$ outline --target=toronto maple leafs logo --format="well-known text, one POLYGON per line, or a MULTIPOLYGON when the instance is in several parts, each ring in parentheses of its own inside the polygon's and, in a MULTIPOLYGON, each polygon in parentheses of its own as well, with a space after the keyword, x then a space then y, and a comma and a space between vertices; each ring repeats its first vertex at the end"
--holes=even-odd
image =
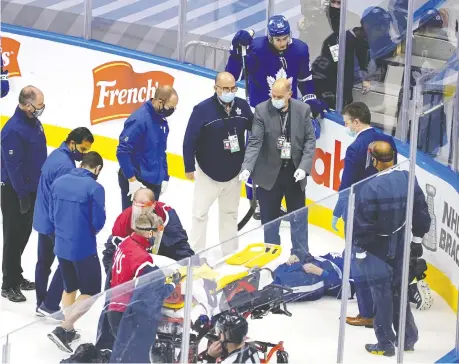
POLYGON ((269 95, 271 98, 272 94, 272 87, 275 81, 282 78, 286 78, 292 85, 293 79, 293 77, 291 77, 287 78, 287 74, 284 68, 280 68, 278 72, 276 73, 275 77, 271 76, 267 76, 267 81, 269 88, 269 95))

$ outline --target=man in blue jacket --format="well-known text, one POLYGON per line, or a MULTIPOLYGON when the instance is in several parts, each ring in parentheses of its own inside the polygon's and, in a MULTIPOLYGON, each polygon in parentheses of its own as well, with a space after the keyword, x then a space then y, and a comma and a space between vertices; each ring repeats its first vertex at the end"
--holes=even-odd
POLYGON ((46 139, 42 124, 38 118, 44 110, 45 106, 43 93, 35 87, 27 86, 21 90, 19 97, 19 104, 13 116, 6 122, 1 134, 1 207, 3 218, 3 259, 2 266, 3 278, 1 295, 13 302, 21 302, 27 300, 20 290, 35 290, 35 284, 27 280, 22 276, 21 257, 29 239, 32 229, 33 211, 41 169, 47 157, 46 139))
POLYGON ((166 153, 169 130, 167 118, 173 114, 178 103, 178 93, 170 86, 159 86, 156 91, 153 99, 148 101, 138 109, 125 121, 124 128, 120 136, 116 155, 120 165, 119 178, 119 184, 121 189, 123 210, 129 207, 133 198, 133 194, 141 187, 146 187, 154 191, 156 197, 159 198, 160 194, 165 192, 169 179, 166 153))
MULTIPOLYGON (((103 158, 96 152, 90 152, 83 155, 80 168, 76 168, 59 178, 51 185, 49 211, 50 219, 54 226, 55 241, 54 252, 58 258, 64 285, 64 292, 62 298, 62 302, 65 309, 76 303, 80 303, 99 293, 101 289, 101 267, 97 252, 97 245, 96 236, 103 227, 106 219, 105 208, 105 192, 103 187, 96 181, 103 167, 103 158), (76 299, 77 291, 81 294, 76 299)), ((69 344, 79 337, 74 329, 74 324, 87 310, 75 309, 70 312, 65 312, 65 321, 51 333, 47 335, 62 351, 73 352, 69 344)))
MULTIPOLYGON (((386 141, 391 145, 395 152, 395 163, 397 163, 397 151, 393 137, 380 133, 371 127, 371 114, 366 104, 359 102, 355 102, 346 106, 343 110, 343 115, 348 134, 355 138, 354 142, 347 148, 344 161, 344 168, 339 189, 340 192, 338 201, 333 212, 332 227, 335 231, 338 231, 336 224, 341 216, 346 223, 348 199, 348 192, 342 192, 353 185, 378 172, 373 165, 367 165, 368 146, 373 142, 378 140, 382 141, 386 141)), ((359 270, 359 265, 352 259, 351 271, 356 283, 356 294, 359 310, 357 317, 347 317, 347 324, 358 326, 372 326, 372 320, 374 316, 374 306, 369 287, 363 275, 359 270)))
MULTIPOLYGON (((9 92, 8 70, 4 69, 3 60, 1 56, 0 57, 0 61, 1 81, 0 85, 1 91, 1 98, 6 97, 9 92)), ((0 48, 0 55, 1 53, 1 46, 0 48)))
POLYGON ((238 178, 244 157, 245 149, 245 132, 251 130, 253 114, 247 101, 236 96, 237 88, 234 76, 227 72, 221 72, 216 76, 214 88, 214 95, 195 106, 189 120, 183 143, 183 152, 186 176, 190 180, 195 180, 195 171, 196 177, 192 210, 192 224, 190 238, 193 249, 197 252, 206 249, 206 240, 208 216, 209 209, 218 198, 219 204, 219 236, 221 242, 229 242, 221 246, 224 253, 233 253, 237 248, 237 240, 233 239, 237 234, 237 219, 241 184, 238 178), (198 165, 195 165, 195 157, 198 165))
POLYGON ((88 152, 91 148, 94 138, 90 131, 84 127, 79 127, 70 132, 67 138, 62 144, 49 155, 42 168, 37 194, 33 218, 33 227, 38 233, 38 256, 35 273, 36 293, 37 301, 36 312, 38 316, 47 316, 55 312, 60 310, 59 304, 61 300, 63 289, 62 275, 57 268, 48 290, 48 279, 51 272, 51 267, 55 258, 54 251, 54 227, 49 216, 49 211, 50 189, 53 182, 61 176, 68 173, 75 168, 75 161, 81 161, 83 154, 88 152))

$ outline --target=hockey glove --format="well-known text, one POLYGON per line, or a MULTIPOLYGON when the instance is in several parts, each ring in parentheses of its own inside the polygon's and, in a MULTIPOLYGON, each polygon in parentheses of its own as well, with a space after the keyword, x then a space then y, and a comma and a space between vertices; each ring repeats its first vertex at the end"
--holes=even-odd
POLYGON ((320 138, 321 131, 321 127, 320 122, 316 119, 314 118, 313 117, 312 122, 314 128, 315 136, 316 140, 320 138))
POLYGON ((316 98, 317 97, 313 94, 309 94, 302 97, 302 101, 308 104, 311 108, 312 113, 314 118, 315 118, 320 114, 323 119, 325 115, 324 111, 330 111, 328 104, 321 100, 316 98))
POLYGON ((20 204, 20 212, 21 214, 25 214, 30 210, 31 204, 30 198, 29 195, 26 195, 26 196, 22 198, 19 200, 20 204))
POLYGON ((250 33, 248 31, 244 30, 239 30, 235 35, 232 41, 232 48, 231 53, 234 54, 240 55, 241 53, 241 47, 247 47, 251 45, 252 41, 252 37, 250 33))

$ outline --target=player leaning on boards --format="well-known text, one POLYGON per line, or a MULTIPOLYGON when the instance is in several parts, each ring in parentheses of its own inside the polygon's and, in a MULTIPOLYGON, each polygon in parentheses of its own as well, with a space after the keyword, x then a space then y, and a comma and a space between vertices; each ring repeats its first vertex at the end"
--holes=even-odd
MULTIPOLYGON (((301 100, 309 105, 315 117, 319 113, 323 115, 324 110, 329 110, 325 102, 316 98, 314 85, 312 77, 308 45, 301 40, 292 38, 290 24, 283 15, 275 15, 270 18, 268 24, 268 36, 252 38, 251 34, 245 30, 238 31, 234 36, 226 70, 234 75, 239 82, 248 73, 248 94, 251 107, 255 107, 260 103, 270 99, 272 86, 275 80, 281 78, 289 79, 292 84, 292 95, 294 99, 298 98, 298 89, 302 96, 301 100), (247 47, 247 55, 243 58, 242 47, 247 47), (244 63, 246 68, 245 73, 243 67, 244 63)), ((313 118, 313 124, 316 131, 316 138, 320 137, 320 124, 313 118)), ((253 218, 259 219, 258 207, 253 218)), ((250 199, 251 191, 248 186, 248 195, 250 199)), ((251 185, 250 180, 247 185, 251 185)))
POLYGON ((219 237, 221 242, 228 242, 222 245, 224 255, 234 253, 238 247, 236 236, 238 231, 238 210, 241 184, 238 178, 244 157, 245 147, 245 132, 251 129, 253 114, 246 100, 236 97, 237 88, 235 79, 231 73, 221 72, 216 76, 214 88, 214 95, 195 106, 189 120, 186 130, 183 145, 183 152, 186 176, 189 180, 196 180, 194 191, 192 211, 192 224, 190 237, 191 245, 196 252, 206 249, 206 241, 208 214, 210 208, 217 198, 219 202, 219 237))
POLYGON ((50 189, 53 182, 62 175, 68 174, 71 170, 75 168, 75 162, 81 162, 84 153, 88 152, 91 148, 94 138, 91 132, 86 127, 80 127, 71 131, 65 141, 61 143, 60 147, 51 152, 43 165, 39 182, 33 218, 33 227, 38 233, 38 255, 35 272, 36 294, 37 299, 36 312, 37 316, 49 316, 52 318, 61 318, 51 314, 60 311, 59 305, 62 297, 63 289, 63 285, 62 276, 59 269, 56 270, 48 290, 48 282, 51 268, 55 258, 54 249, 54 227, 50 219, 49 214, 50 189))
MULTIPOLYGON (((405 226, 408 194, 408 182, 409 172, 394 167, 395 151, 387 141, 375 141, 369 145, 369 161, 379 172, 386 171, 364 183, 356 194, 353 240, 357 253, 354 259, 359 261, 368 280, 375 307, 374 328, 377 340, 377 344, 366 344, 365 349, 372 354, 388 356, 395 355, 394 343, 396 343, 400 313, 400 303, 405 234, 413 234, 415 246, 411 248, 411 254, 418 256, 422 254, 421 238, 429 231, 431 220, 424 194, 415 178, 413 213, 412 226, 405 226)), ((413 351, 418 338, 418 331, 408 302, 406 314, 406 327, 404 347, 404 351, 413 351)))
MULTIPOLYGON (((306 176, 311 172, 316 143, 313 126, 311 122, 311 111, 308 105, 292 98, 292 87, 289 80, 282 78, 274 82, 272 89, 272 99, 262 102, 256 107, 251 136, 248 143, 240 176, 241 180, 247 181, 250 175, 258 186, 258 194, 262 224, 266 224, 278 218, 281 200, 285 196, 288 213, 305 207, 305 189, 307 182, 306 176)), ((289 263, 304 262, 309 256, 307 211, 302 211, 290 221, 292 248, 289 263)), ((280 238, 279 231, 280 221, 267 225, 264 231, 265 243, 280 244, 280 238)))
POLYGON ((1 207, 3 218, 3 259, 2 264, 3 280, 1 290, 1 295, 13 302, 22 302, 27 300, 20 290, 35 290, 35 284, 25 279, 22 274, 21 259, 22 254, 28 242, 32 229, 33 212, 41 169, 47 157, 46 139, 42 125, 39 119, 45 108, 43 92, 33 86, 25 86, 19 94, 19 104, 13 115, 6 123, 1 132, 1 207))
POLYGON ((154 191, 156 198, 166 191, 169 178, 166 152, 169 129, 167 118, 173 114, 178 103, 178 93, 170 86, 159 86, 156 90, 154 97, 139 108, 125 121, 123 130, 120 135, 116 154, 120 167, 118 178, 121 192, 123 210, 129 207, 133 198, 133 194, 141 187, 146 187, 154 191))

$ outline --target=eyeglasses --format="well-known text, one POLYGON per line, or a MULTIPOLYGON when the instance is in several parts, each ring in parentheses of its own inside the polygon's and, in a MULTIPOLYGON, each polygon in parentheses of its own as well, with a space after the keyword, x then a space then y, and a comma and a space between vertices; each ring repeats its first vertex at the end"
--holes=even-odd
POLYGON ((228 92, 232 92, 234 93, 238 91, 238 87, 237 86, 231 87, 222 87, 218 85, 215 86, 219 88, 222 90, 222 91, 228 93, 228 92))

